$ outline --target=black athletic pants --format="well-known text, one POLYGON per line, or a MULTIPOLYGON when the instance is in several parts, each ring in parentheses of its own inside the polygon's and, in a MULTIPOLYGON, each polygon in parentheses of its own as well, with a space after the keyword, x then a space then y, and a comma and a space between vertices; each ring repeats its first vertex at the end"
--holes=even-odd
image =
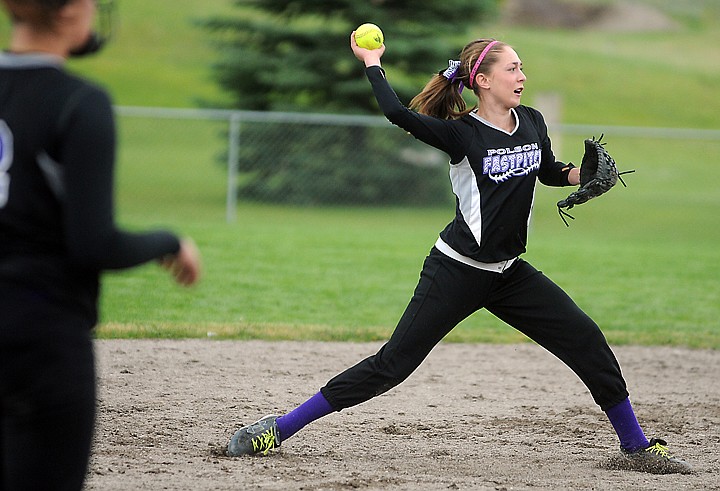
POLYGON ((81 490, 86 473, 89 460, 95 413, 95 379, 94 360, 89 320, 70 309, 53 303, 38 295, 14 286, 0 285, 0 491, 32 490, 81 490))
POLYGON ((519 259, 503 273, 488 272, 466 265, 448 257, 433 248, 425 261, 418 285, 410 302, 389 341, 376 353, 331 379, 321 391, 336 412, 358 404, 385 392, 402 382, 419 366, 435 345, 459 323, 483 307, 554 354, 575 372, 590 391, 596 403, 605 411, 629 397, 618 363, 596 323, 585 314, 563 290, 525 261, 519 259))

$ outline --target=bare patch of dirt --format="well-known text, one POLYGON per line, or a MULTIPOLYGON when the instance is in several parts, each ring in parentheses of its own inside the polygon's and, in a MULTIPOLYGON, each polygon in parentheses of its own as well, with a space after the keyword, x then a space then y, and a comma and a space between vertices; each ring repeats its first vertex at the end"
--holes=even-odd
POLYGON ((659 10, 648 5, 638 3, 620 1, 612 2, 580 2, 568 0, 506 0, 503 4, 501 15, 505 24, 550 28, 589 29, 612 31, 670 31, 679 28, 677 22, 659 10))
POLYGON ((563 364, 536 345, 473 345, 441 343, 407 381, 383 396, 312 423, 266 457, 229 458, 223 453, 229 438, 237 428, 269 413, 283 414, 312 396, 331 376, 379 349, 379 344, 194 340, 97 340, 99 407, 96 438, 86 489, 95 490, 219 490, 242 489, 281 490, 570 490, 720 490, 720 352, 674 348, 616 347, 638 416, 648 435, 666 438, 673 452, 691 463, 697 471, 694 475, 653 475, 608 469, 608 464, 618 451, 617 436, 580 381, 563 364))

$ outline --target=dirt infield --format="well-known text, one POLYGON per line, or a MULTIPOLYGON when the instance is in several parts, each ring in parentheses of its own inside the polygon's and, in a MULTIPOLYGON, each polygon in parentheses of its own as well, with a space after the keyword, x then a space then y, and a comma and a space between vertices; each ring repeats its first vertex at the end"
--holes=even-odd
POLYGON ((267 457, 226 458, 221 452, 235 429, 271 412, 285 412, 315 393, 331 376, 375 351, 380 344, 190 340, 96 341, 99 383, 99 407, 96 440, 86 488, 94 490, 227 490, 231 489, 298 490, 720 490, 720 352, 669 348, 616 347, 638 416, 648 435, 667 438, 673 452, 695 465, 696 474, 660 476, 608 469, 608 463, 617 451, 617 437, 583 385, 565 366, 536 345, 439 345, 420 368, 403 384, 377 399, 319 420, 286 441, 278 451, 267 457))

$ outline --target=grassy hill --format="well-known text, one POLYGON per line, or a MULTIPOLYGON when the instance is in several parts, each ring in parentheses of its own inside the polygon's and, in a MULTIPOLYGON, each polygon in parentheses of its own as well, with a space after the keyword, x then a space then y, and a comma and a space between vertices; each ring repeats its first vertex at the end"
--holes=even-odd
POLYGON ((72 68, 100 82, 109 88, 118 104, 125 105, 176 107, 195 107, 202 101, 224 103, 223 95, 212 79, 211 72, 213 53, 205 32, 197 24, 198 20, 214 15, 232 13, 231 1, 225 0, 205 0, 201 2, 193 0, 118 0, 117 5, 117 28, 115 37, 102 54, 91 59, 71 61, 72 68))
MULTIPOLYGON (((532 105, 536 94, 552 91, 560 94, 564 102, 564 122, 673 127, 718 128, 720 123, 715 107, 720 95, 720 24, 717 20, 718 6, 711 0, 680 2, 665 0, 644 0, 648 4, 671 15, 680 27, 670 32, 567 30, 551 30, 496 23, 481 25, 458 37, 459 44, 476 37, 493 36, 511 42, 524 60, 528 79, 525 102, 532 105)), ((118 1, 118 27, 115 39, 102 54, 94 59, 71 61, 71 68, 109 87, 117 104, 176 107, 195 107, 202 103, 220 107, 229 100, 212 80, 211 64, 216 58, 207 33, 197 24, 199 20, 218 15, 234 14, 231 0, 155 0, 148 2, 137 0, 118 1)), ((4 21, 0 27, 4 32, 8 26, 4 21)), ((574 0, 587 3, 592 0, 574 0)))
MULTIPOLYGON (((515 46, 525 62, 529 79, 525 101, 532 104, 536 93, 558 91, 564 100, 564 121, 572 123, 599 123, 603 124, 680 127, 720 127, 720 121, 714 108, 720 94, 720 24, 700 20, 715 17, 704 14, 710 2, 697 1, 681 3, 647 0, 678 20, 680 28, 672 32, 623 32, 532 29, 499 24, 483 25, 460 37, 459 45, 475 37, 492 36, 506 40, 515 46)), ((96 60, 75 63, 74 67, 83 72, 96 76, 112 90, 119 104, 174 106, 194 106, 201 100, 221 104, 227 100, 213 81, 210 65, 216 58, 207 34, 196 24, 197 20, 220 14, 232 14, 233 8, 228 0, 213 0, 204 2, 156 0, 152 2, 125 0, 120 3, 120 26, 117 39, 104 55, 96 60)))

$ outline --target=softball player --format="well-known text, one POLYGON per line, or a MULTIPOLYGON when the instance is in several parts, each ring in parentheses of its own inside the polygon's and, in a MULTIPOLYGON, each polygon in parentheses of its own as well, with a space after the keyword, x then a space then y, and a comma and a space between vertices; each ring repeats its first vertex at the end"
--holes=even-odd
POLYGON ((366 72, 379 105, 387 118, 416 138, 448 154, 450 161, 450 179, 456 199, 456 217, 441 233, 425 261, 416 290, 389 341, 378 352, 331 379, 317 394, 293 411, 280 417, 271 415, 237 431, 228 443, 229 456, 269 452, 310 422, 329 413, 351 407, 386 392, 406 379, 445 335, 461 321, 483 307, 545 348, 571 368, 588 388, 595 402, 606 412, 619 437, 622 452, 628 468, 652 472, 690 472, 689 464, 669 456, 663 440, 647 440, 634 415, 620 367, 598 326, 559 287, 519 256, 526 251, 527 232, 537 181, 550 186, 579 185, 579 168, 555 160, 544 119, 538 111, 519 104, 526 80, 519 57, 509 45, 495 40, 477 40, 466 45, 457 61, 431 79, 423 91, 411 101, 412 110, 403 106, 387 82, 380 60, 385 48, 370 50, 359 48, 351 35, 352 52, 366 65, 366 72), (477 95, 477 106, 467 109, 460 93, 465 86, 477 95))
POLYGON ((114 223, 113 176, 115 145, 114 122, 110 100, 103 91, 67 73, 62 66, 67 57, 96 51, 102 43, 91 28, 96 12, 95 0, 1 0, 13 23, 9 50, 0 54, 0 313, 0 490, 80 490, 88 467, 95 412, 95 376, 91 331, 96 322, 100 271, 126 268, 157 259, 170 270, 180 284, 195 284, 200 272, 199 253, 190 239, 181 240, 167 230, 133 234, 118 229, 114 223))

